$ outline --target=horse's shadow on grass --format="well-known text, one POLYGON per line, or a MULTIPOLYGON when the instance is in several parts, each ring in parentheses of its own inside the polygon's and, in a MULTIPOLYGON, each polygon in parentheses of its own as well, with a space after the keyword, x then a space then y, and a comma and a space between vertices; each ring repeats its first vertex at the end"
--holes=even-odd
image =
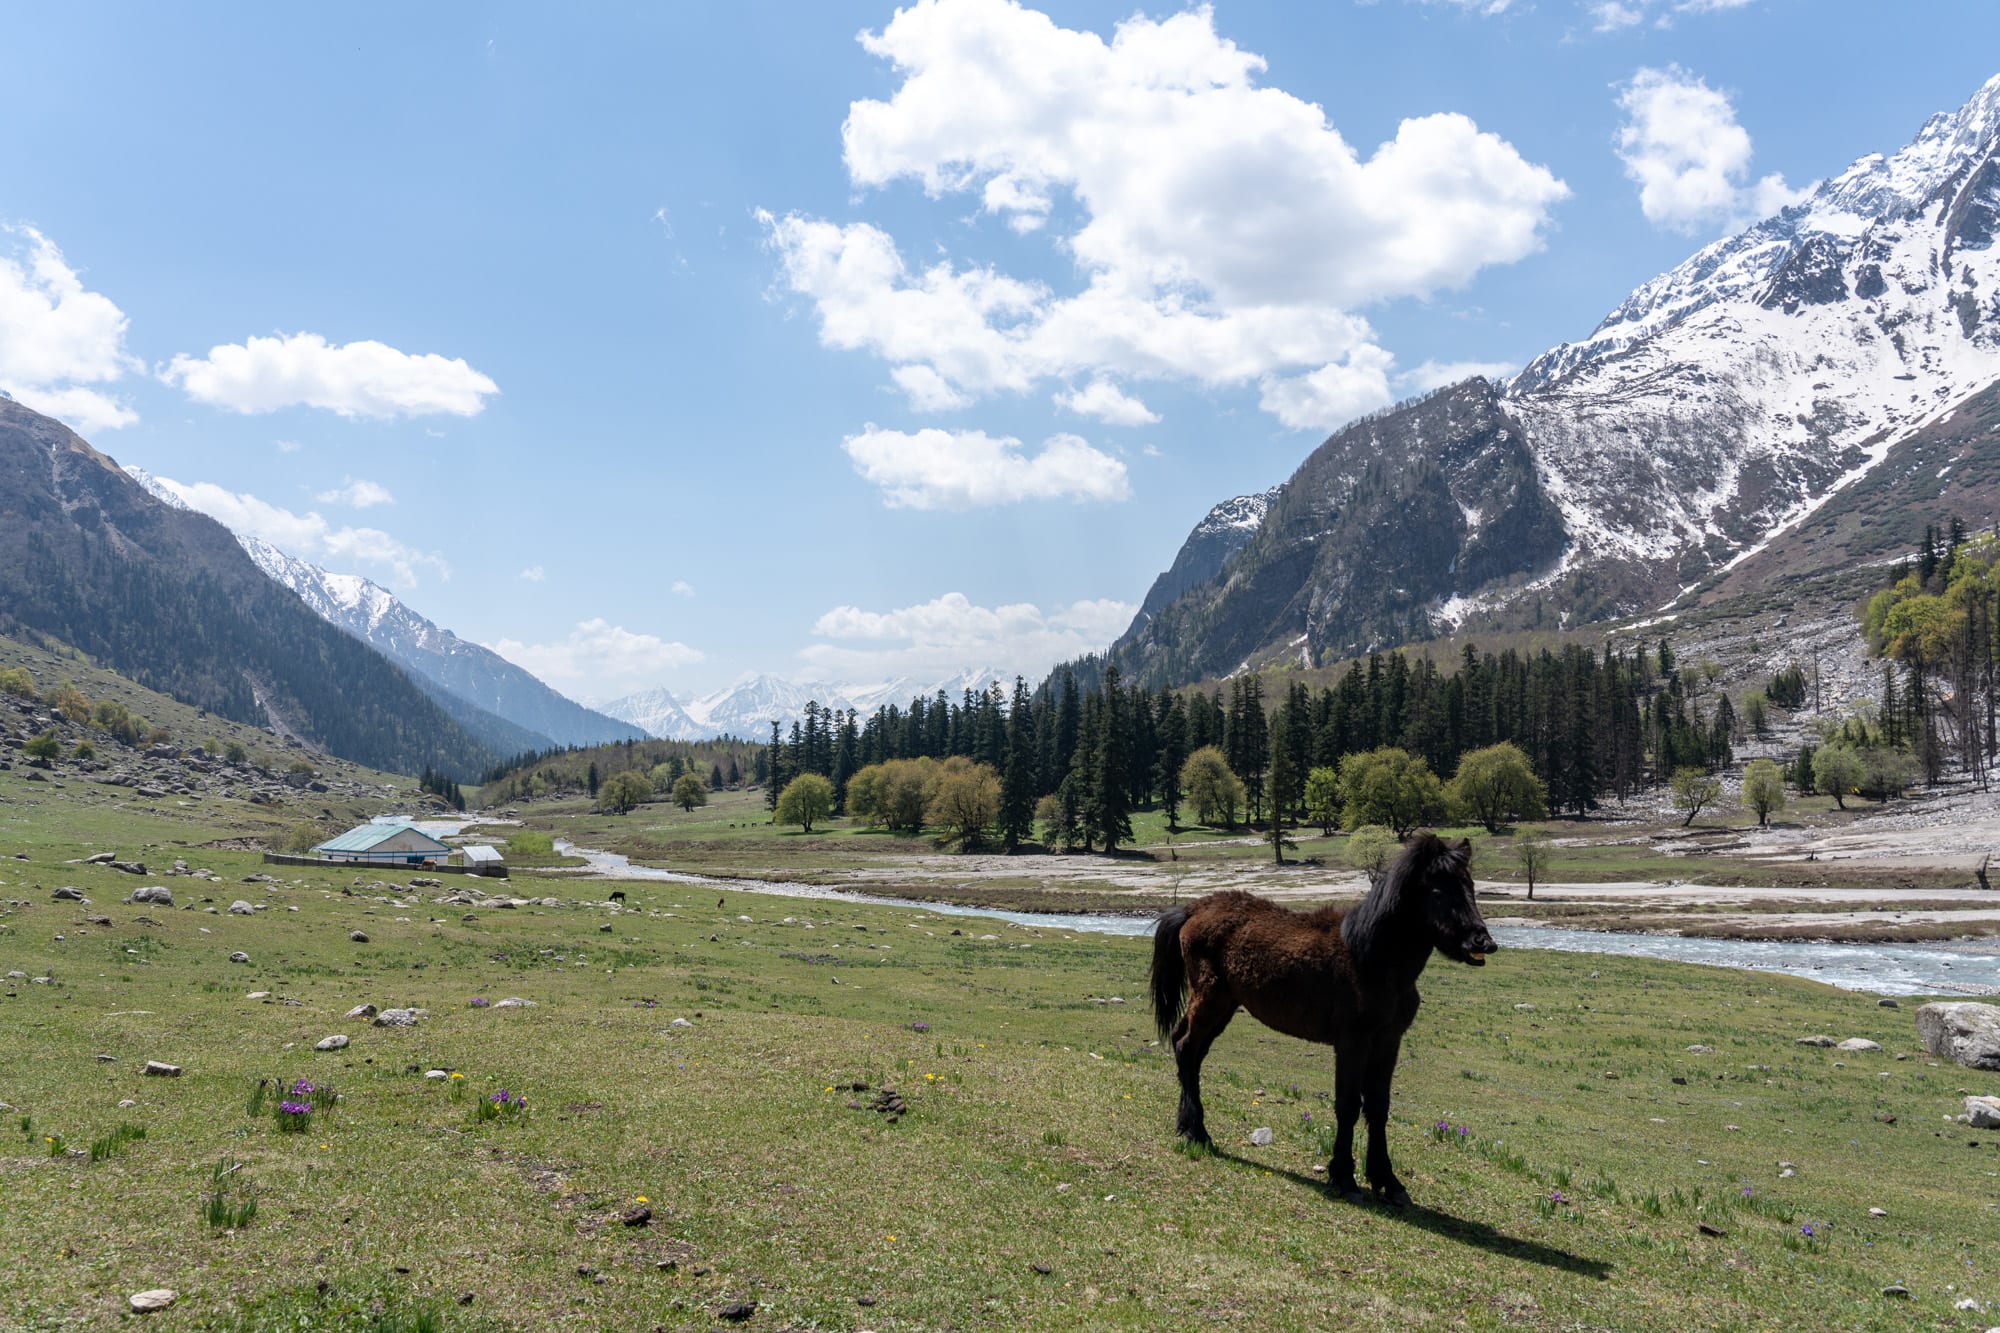
MULTIPOLYGON (((1447 1240, 1466 1244, 1502 1257, 1534 1263, 1597 1280, 1607 1280, 1614 1267, 1605 1262, 1572 1254, 1565 1250, 1508 1235, 1480 1222, 1457 1218, 1441 1211, 1414 1203, 1401 1209, 1377 1204, 1362 1205, 1378 1217, 1424 1230, 1447 1240)), ((1337 1202, 1325 1181, 1283 1167, 1274 1167, 1210 1147, 1209 1156, 1232 1166, 1283 1176, 1329 1200, 1337 1202)))

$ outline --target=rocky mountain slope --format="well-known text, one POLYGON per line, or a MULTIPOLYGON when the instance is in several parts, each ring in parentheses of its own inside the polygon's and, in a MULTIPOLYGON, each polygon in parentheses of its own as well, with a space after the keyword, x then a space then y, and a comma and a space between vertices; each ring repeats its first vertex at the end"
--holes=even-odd
POLYGON ((1322 662, 1447 629, 1574 623, 1656 609, 1744 561, 1877 471, 1898 445, 2000 379, 2000 77, 1955 112, 1933 117, 1901 152, 1864 157, 1799 204, 1713 245, 1633 293, 1586 339, 1545 352, 1504 386, 1474 380, 1342 428, 1280 488, 1254 534, 1208 578, 1143 611, 1110 656, 1146 681, 1191 679, 1286 655, 1322 662))
MULTIPOLYGON (((334 573, 295 557, 254 536, 238 533, 237 540, 267 576, 296 593, 321 618, 366 642, 410 672, 414 682, 485 744, 502 755, 644 737, 641 729, 573 702, 523 669, 482 646, 462 639, 405 605, 394 593, 359 575, 334 573)), ((125 470, 165 504, 186 508, 175 493, 142 468, 128 466, 125 470)))
POLYGON ((0 630, 22 625, 67 643, 147 687, 233 720, 269 727, 379 769, 412 773, 425 765, 469 777, 493 761, 493 753, 444 712, 385 657, 314 615, 295 594, 265 576, 224 527, 203 515, 164 505, 116 465, 60 423, 0 397, 0 630))

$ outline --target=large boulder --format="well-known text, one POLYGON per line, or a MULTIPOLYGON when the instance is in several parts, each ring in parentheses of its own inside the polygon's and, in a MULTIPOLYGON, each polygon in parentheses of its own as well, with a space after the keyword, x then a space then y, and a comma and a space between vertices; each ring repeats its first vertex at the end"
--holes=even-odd
POLYGON ((172 892, 164 886, 147 886, 133 891, 129 899, 132 903, 150 903, 166 906, 172 906, 174 902, 172 892))
POLYGON ((2000 1071, 2000 1006, 1971 1002, 1942 1002, 1924 1005, 1916 1011, 1916 1026, 1927 1050, 1933 1054, 1971 1068, 2000 1071))

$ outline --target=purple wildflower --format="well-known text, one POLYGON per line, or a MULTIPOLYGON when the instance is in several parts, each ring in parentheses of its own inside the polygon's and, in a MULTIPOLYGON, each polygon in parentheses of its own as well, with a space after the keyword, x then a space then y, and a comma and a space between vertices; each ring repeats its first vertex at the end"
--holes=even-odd
POLYGON ((308 1097, 318 1090, 316 1086, 306 1079, 302 1078, 295 1082, 290 1091, 293 1097, 308 1097))
POLYGON ((1809 1223, 1802 1225, 1800 1229, 1803 1236, 1809 1239, 1815 1235, 1814 1227, 1809 1223))
POLYGON ((489 1007, 490 1001, 483 997, 472 997, 469 1002, 469 1006, 476 1008, 489 1007))
POLYGON ((490 1099, 494 1104, 501 1105, 505 1105, 510 1104, 511 1098, 508 1090, 504 1089, 492 1095, 490 1099))
POLYGON ((284 1099, 280 1104, 279 1109, 281 1113, 293 1116, 305 1116, 311 1113, 311 1105, 284 1099))
POLYGON ((1549 1201, 1553 1204, 1561 1205, 1568 1202, 1560 1190, 1551 1190, 1549 1197, 1549 1201))
POLYGON ((911 1030, 917 1032, 926 1032, 930 1030, 930 1025, 925 1022, 914 1022, 909 1025, 911 1030))

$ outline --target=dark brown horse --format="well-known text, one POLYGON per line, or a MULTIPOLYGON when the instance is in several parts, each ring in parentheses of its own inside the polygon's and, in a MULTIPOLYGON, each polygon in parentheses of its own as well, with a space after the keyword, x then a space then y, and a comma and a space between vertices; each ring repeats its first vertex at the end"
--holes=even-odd
POLYGON ((1156 1018, 1176 1057, 1181 1091, 1176 1130, 1191 1142, 1208 1143, 1199 1088, 1200 1064, 1239 1006, 1279 1032, 1335 1047, 1337 1137, 1328 1171, 1329 1185, 1356 1203, 1363 1198, 1354 1176, 1352 1145, 1356 1116, 1365 1111, 1369 1134, 1366 1175, 1376 1195, 1400 1207, 1409 1198, 1392 1170, 1386 1139, 1390 1087, 1402 1040, 1420 1005, 1416 982, 1433 951, 1477 967, 1497 948, 1475 903, 1468 840, 1450 846, 1431 833, 1415 834, 1362 902, 1349 910, 1328 907, 1309 914, 1294 912, 1240 890, 1213 894, 1165 913, 1158 922, 1151 982, 1156 1018))

